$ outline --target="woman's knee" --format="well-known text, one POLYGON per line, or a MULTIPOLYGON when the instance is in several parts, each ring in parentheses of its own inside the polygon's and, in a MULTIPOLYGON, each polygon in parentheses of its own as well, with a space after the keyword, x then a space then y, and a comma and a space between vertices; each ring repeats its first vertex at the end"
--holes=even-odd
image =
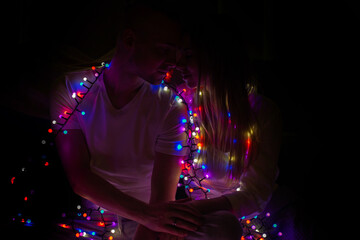
POLYGON ((231 213, 232 212, 225 211, 220 213, 219 218, 222 224, 221 225, 224 230, 225 230, 225 235, 228 237, 225 239, 235 239, 233 240, 241 239, 242 233, 242 228, 240 223, 236 216, 231 213))
POLYGON ((221 235, 221 239, 228 240, 240 240, 242 235, 242 228, 240 223, 236 216, 231 213, 232 212, 226 211, 219 211, 212 214, 216 220, 217 229, 215 230, 221 235))

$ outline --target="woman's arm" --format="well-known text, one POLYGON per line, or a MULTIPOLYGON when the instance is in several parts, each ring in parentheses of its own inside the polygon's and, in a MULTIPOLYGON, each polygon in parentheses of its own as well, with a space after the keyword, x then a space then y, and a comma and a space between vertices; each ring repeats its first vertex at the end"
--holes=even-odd
POLYGON ((222 196, 219 197, 210 199, 194 200, 184 204, 190 205, 194 208, 201 212, 203 214, 207 214, 218 211, 224 211, 222 210, 233 212, 232 206, 230 202, 226 197, 222 196))

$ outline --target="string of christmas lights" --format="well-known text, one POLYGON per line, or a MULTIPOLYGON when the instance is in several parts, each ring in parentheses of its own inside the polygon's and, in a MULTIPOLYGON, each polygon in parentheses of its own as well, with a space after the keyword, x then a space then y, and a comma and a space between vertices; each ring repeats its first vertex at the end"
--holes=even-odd
MULTIPOLYGON (((87 208, 79 204, 76 207, 76 213, 70 213, 71 222, 69 224, 63 223, 59 223, 58 226, 65 229, 71 229, 73 233, 76 238, 89 238, 94 240, 98 239, 105 240, 111 240, 115 239, 120 236, 120 232, 118 228, 118 225, 116 217, 114 214, 107 214, 105 210, 100 207, 96 208, 87 208)), ((63 219, 68 216, 63 212, 63 219)))
MULTIPOLYGON (((100 67, 101 71, 97 71, 97 67, 93 66, 90 68, 93 70, 95 78, 92 82, 87 77, 83 77, 83 81, 79 84, 87 90, 84 92, 73 92, 71 96, 76 102, 75 108, 71 111, 65 111, 61 114, 59 115, 59 119, 65 120, 61 122, 54 120, 52 122, 53 125, 60 125, 60 129, 56 131, 55 136, 55 137, 61 132, 63 132, 63 134, 67 134, 68 132, 65 128, 63 131, 63 129, 69 120, 75 112, 79 112, 83 116, 87 113, 84 111, 79 110, 79 107, 82 102, 91 89, 103 72, 105 68, 107 68, 111 65, 108 63, 103 62, 100 67)), ((49 133, 53 133, 53 129, 51 128, 47 130, 49 133)))

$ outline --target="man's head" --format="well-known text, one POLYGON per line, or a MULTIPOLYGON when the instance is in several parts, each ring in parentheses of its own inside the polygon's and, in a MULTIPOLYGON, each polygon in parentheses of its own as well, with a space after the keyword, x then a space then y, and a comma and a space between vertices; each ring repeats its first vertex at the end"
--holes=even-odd
POLYGON ((139 5, 131 8, 124 16, 124 25, 121 27, 117 42, 117 49, 115 57, 125 59, 126 69, 127 73, 137 75, 149 82, 153 84, 159 84, 166 73, 176 65, 176 52, 181 40, 181 29, 180 25, 171 15, 170 11, 166 11, 155 7, 143 5, 139 5))

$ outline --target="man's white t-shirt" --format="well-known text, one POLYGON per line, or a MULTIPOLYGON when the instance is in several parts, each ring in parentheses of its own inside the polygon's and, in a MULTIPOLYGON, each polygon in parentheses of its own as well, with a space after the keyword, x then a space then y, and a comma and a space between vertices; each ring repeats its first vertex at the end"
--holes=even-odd
MULTIPOLYGON (((183 119, 188 119, 186 105, 175 100, 176 95, 169 90, 164 90, 163 86, 152 85, 144 80, 144 83, 133 99, 126 105, 120 109, 114 108, 109 99, 106 91, 102 73, 93 86, 82 100, 76 97, 79 102, 78 111, 74 111, 63 129, 81 129, 85 137, 90 154, 91 170, 121 191, 146 203, 150 200, 152 171, 156 152, 172 155, 183 156, 187 155, 187 148, 178 146, 185 146, 187 137, 185 133, 183 119)), ((88 71, 74 72, 67 75, 64 82, 53 95, 51 106, 51 117, 59 123, 64 123, 65 119, 58 116, 69 117, 65 112, 69 113, 73 111, 77 103, 72 97, 73 93, 80 95, 88 90, 85 86, 90 87, 89 81, 95 81, 94 71, 88 71)), ((56 124, 52 127, 56 131, 61 125, 56 124)), ((59 134, 64 134, 62 130, 59 134)))

